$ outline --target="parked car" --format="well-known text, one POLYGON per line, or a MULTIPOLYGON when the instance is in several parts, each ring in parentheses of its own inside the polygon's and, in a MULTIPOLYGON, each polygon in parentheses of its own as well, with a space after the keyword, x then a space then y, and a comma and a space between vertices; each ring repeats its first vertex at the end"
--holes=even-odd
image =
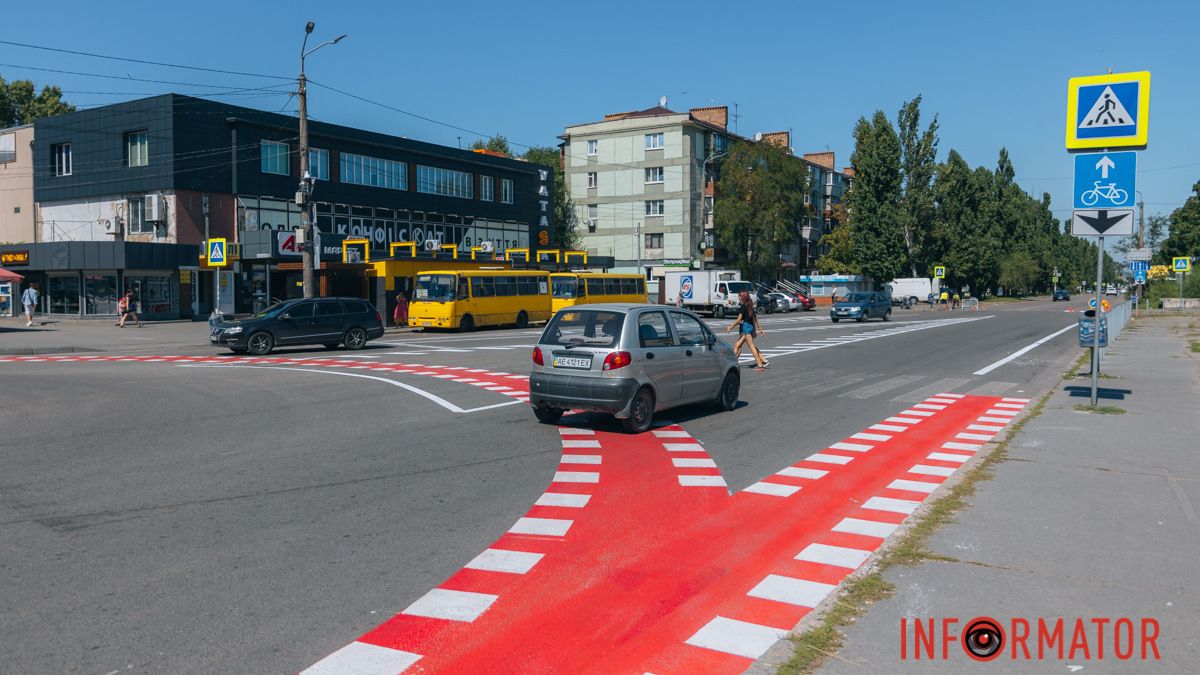
POLYGON ((836 323, 841 319, 851 319, 862 322, 876 315, 885 321, 889 321, 892 307, 890 298, 885 293, 862 291, 849 293, 850 294, 831 307, 830 312, 831 320, 836 323))
POLYGON ((1060 301, 1058 300, 1068 301, 1070 300, 1070 296, 1069 292, 1065 289, 1058 289, 1053 292, 1052 301, 1060 301))
POLYGON ((529 402, 539 422, 556 423, 567 409, 611 413, 630 434, 649 430, 656 412, 688 403, 711 402, 720 410, 732 410, 737 404, 740 387, 739 365, 730 345, 716 336, 692 311, 649 304, 595 304, 561 309, 548 323, 533 350, 529 402))
POLYGON ((801 293, 793 293, 788 294, 795 302, 801 311, 811 311, 815 309, 815 301, 811 298, 801 293))
POLYGON ((382 336, 384 332, 381 314, 366 301, 358 298, 334 297, 291 300, 275 304, 248 318, 219 322, 211 330, 209 343, 227 347, 235 353, 268 354, 277 346, 320 344, 332 349, 342 344, 349 350, 361 349, 368 341, 382 336))
POLYGON ((782 292, 772 292, 768 295, 775 300, 777 311, 786 312, 794 311, 801 308, 799 301, 782 292))
POLYGON ((1116 286, 1112 284, 1108 284, 1105 290, 1105 294, 1114 296, 1118 294, 1116 286))

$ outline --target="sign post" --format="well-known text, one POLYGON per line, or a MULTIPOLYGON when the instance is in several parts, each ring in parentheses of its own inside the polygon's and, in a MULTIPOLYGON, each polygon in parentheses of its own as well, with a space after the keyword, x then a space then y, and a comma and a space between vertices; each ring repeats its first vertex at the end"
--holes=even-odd
POLYGON ((1186 274, 1190 271, 1191 261, 1189 257, 1172 257, 1172 269, 1176 274, 1179 280, 1179 310, 1183 311, 1183 295, 1184 281, 1186 274))
POLYGON ((221 288, 220 277, 222 270, 227 264, 227 240, 223 238, 213 238, 205 241, 206 260, 207 266, 216 268, 214 273, 216 277, 214 305, 214 310, 210 320, 215 323, 224 320, 220 308, 220 292, 221 288))
POLYGON ((1068 85, 1065 146, 1071 152, 1102 150, 1098 153, 1078 155, 1075 160, 1075 179, 1073 195, 1072 235, 1097 237, 1097 268, 1094 307, 1096 326, 1092 332, 1091 379, 1091 405, 1096 407, 1098 400, 1099 353, 1101 345, 1102 286, 1105 236, 1132 236, 1134 218, 1132 209, 1135 192, 1136 154, 1132 152, 1110 152, 1112 148, 1144 149, 1148 142, 1150 75, 1148 71, 1070 78, 1068 85))

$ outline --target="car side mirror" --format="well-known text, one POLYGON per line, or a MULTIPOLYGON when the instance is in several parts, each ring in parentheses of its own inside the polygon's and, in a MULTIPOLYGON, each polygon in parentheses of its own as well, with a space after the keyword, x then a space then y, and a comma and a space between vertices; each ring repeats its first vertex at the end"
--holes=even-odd
POLYGON ((286 312, 285 312, 281 314, 279 318, 282 320, 289 320, 292 318, 290 314, 286 312))

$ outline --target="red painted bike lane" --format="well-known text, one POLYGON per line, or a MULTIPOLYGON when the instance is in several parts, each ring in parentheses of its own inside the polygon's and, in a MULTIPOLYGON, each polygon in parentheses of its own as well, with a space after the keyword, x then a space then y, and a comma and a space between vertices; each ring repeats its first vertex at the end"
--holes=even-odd
POLYGON ((806 458, 730 497, 704 449, 676 426, 635 437, 578 429, 564 429, 564 463, 582 441, 601 469, 592 489, 552 482, 548 494, 589 494, 587 503, 568 519, 561 505, 534 506, 526 518, 571 522, 557 533, 509 532, 488 550, 537 554, 535 562, 518 572, 467 567, 388 622, 313 667, 310 672, 353 672, 371 663, 396 672, 412 665, 412 672, 740 672, 837 587, 949 475, 1026 404, 1022 401, 949 394, 932 398, 806 458))

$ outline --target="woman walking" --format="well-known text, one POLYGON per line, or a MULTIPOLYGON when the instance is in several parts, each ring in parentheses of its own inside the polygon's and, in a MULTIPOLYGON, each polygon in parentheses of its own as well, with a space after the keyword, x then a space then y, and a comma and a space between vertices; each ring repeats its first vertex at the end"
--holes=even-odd
POLYGON ((735 320, 727 328, 727 333, 736 329, 739 331, 739 336, 734 345, 736 359, 740 358, 743 345, 748 345, 757 367, 760 371, 769 366, 769 362, 760 353, 754 341, 755 331, 760 337, 764 334, 756 314, 753 301, 747 291, 740 291, 739 296, 739 311, 735 320))
POLYGON ((143 326, 135 309, 135 302, 133 299, 133 291, 127 291, 125 295, 118 301, 118 313, 120 316, 119 322, 115 326, 123 328, 127 319, 131 318, 136 321, 139 328, 143 326))

